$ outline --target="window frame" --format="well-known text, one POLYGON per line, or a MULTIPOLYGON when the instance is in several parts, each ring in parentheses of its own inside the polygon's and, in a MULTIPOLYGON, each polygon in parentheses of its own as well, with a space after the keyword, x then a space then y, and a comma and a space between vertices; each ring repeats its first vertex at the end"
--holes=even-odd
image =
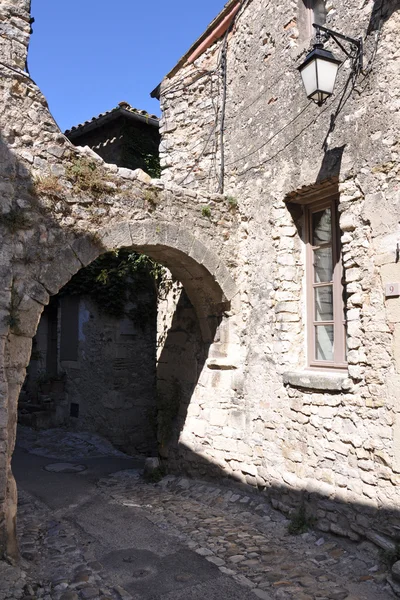
POLYGON ((312 39, 315 35, 315 31, 312 25, 316 23, 320 25, 324 25, 326 21, 326 13, 325 2, 322 2, 322 0, 300 0, 303 6, 303 10, 305 27, 305 34, 308 39, 312 39), (323 8, 322 8, 321 4, 323 4, 323 8))
POLYGON ((307 364, 310 369, 342 370, 347 369, 346 352, 346 329, 345 310, 343 294, 344 288, 342 280, 343 276, 338 209, 339 195, 335 195, 308 203, 304 207, 306 254, 306 292, 307 314, 307 364), (327 208, 331 208, 331 239, 333 271, 331 282, 315 282, 313 257, 316 246, 313 246, 312 214, 327 208), (315 290, 323 285, 332 285, 332 297, 333 317, 332 321, 317 321, 315 313, 315 290), (327 360, 318 360, 316 352, 316 326, 333 325, 333 361, 327 360))

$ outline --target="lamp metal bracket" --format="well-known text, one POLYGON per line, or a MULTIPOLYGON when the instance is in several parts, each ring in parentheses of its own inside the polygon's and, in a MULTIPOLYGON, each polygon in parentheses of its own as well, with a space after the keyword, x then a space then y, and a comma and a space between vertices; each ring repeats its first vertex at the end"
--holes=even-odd
POLYGON ((318 24, 313 23, 313 27, 316 29, 317 43, 322 41, 323 36, 327 40, 331 38, 340 48, 348 58, 354 59, 358 64, 358 68, 361 72, 363 68, 363 41, 362 37, 356 39, 337 32, 318 24), (342 40, 350 44, 356 51, 356 55, 349 52, 339 40, 342 40), (326 35, 322 36, 321 31, 326 35))

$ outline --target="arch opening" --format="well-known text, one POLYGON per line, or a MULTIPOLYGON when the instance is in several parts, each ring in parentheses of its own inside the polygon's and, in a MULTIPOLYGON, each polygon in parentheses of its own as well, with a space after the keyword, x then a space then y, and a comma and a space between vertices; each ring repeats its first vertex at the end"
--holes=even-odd
MULTIPOLYGON (((178 455, 179 439, 185 423, 188 408, 220 323, 228 318, 223 313, 231 306, 227 294, 234 289, 227 270, 209 249, 188 234, 189 248, 186 252, 178 244, 168 245, 164 231, 164 243, 132 243, 131 226, 125 226, 101 232, 101 237, 88 235, 78 237, 68 243, 62 252, 49 264, 45 264, 34 281, 26 282, 20 305, 21 311, 20 331, 9 334, 7 342, 7 363, 6 370, 9 398, 9 454, 10 458, 15 445, 18 399, 32 348, 32 342, 43 308, 47 324, 47 342, 57 346, 57 353, 62 349, 59 337, 60 317, 58 303, 66 300, 55 299, 60 290, 76 273, 112 249, 118 248, 144 254, 166 266, 175 279, 167 295, 158 303, 158 329, 153 330, 153 365, 154 381, 147 406, 141 406, 141 423, 138 429, 145 427, 153 432, 153 437, 148 434, 145 445, 142 438, 139 444, 111 441, 120 447, 133 453, 142 452, 148 455, 158 454, 166 461, 174 452, 178 455), (121 229, 129 234, 129 239, 121 235, 121 229), (150 421, 156 415, 157 427, 150 421), (159 343, 156 349, 155 336, 159 343), (221 286, 218 277, 223 281, 221 286)), ((67 411, 69 420, 78 403, 65 401, 66 373, 57 371, 61 362, 47 351, 46 365, 50 370, 49 376, 54 393, 64 400, 63 408, 56 407, 59 416, 67 411)), ((16 493, 12 472, 8 466, 8 509, 6 513, 7 531, 4 544, 8 556, 18 556, 15 533, 16 493)), ((79 304, 65 310, 78 315, 78 338, 85 331, 82 316, 89 308, 79 304)), ((41 349, 33 347, 33 355, 38 358, 41 349)), ((67 362, 68 368, 73 369, 76 365, 67 362)), ((161 234, 158 227, 155 234, 161 234)))
MULTIPOLYGON (((33 343, 27 374, 19 400, 19 423, 37 429, 63 427, 102 435, 119 449, 129 454, 155 455, 161 447, 163 455, 171 438, 178 439, 185 420, 185 414, 221 317, 216 312, 216 287, 194 295, 197 312, 184 286, 166 269, 143 254, 122 247, 119 251, 105 253, 86 267, 79 270, 59 292, 51 297, 42 314, 33 343), (202 335, 201 322, 205 331, 207 338, 202 335)), ((149 249, 153 256, 158 255, 169 264, 174 260, 174 270, 183 274, 192 295, 200 289, 201 276, 190 278, 180 254, 169 249, 167 258, 158 247, 149 249)))

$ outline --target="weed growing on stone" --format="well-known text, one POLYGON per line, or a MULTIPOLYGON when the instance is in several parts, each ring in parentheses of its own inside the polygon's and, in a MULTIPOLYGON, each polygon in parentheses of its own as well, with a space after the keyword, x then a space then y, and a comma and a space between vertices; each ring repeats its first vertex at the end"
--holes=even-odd
POLYGON ((315 521, 314 519, 307 516, 305 504, 303 502, 297 511, 291 516, 290 521, 288 528, 288 533, 292 535, 299 535, 308 531, 310 527, 312 527, 315 521))
POLYGON ((21 230, 27 230, 32 226, 30 221, 22 209, 17 208, 13 208, 7 213, 0 214, 0 225, 4 226, 13 234, 21 230))
POLYGON ((235 209, 238 207, 238 203, 237 199, 234 196, 228 195, 227 194, 226 199, 231 209, 235 209))
POLYGON ((165 468, 161 467, 157 468, 143 474, 143 478, 146 483, 157 483, 163 479, 166 474, 165 468))
POLYGON ((164 268, 147 256, 138 254, 127 249, 122 249, 102 254, 89 265, 76 273, 61 291, 60 294, 79 295, 88 295, 104 313, 119 319, 126 317, 130 318, 137 327, 144 327, 155 318, 156 303, 149 305, 148 301, 139 301, 138 293, 143 285, 147 289, 148 282, 152 280, 154 284, 154 294, 156 298, 158 286, 162 283, 164 268), (135 306, 134 310, 127 310, 127 303, 135 306))
POLYGON ((72 183, 75 193, 83 192, 88 193, 95 198, 99 198, 116 192, 109 181, 110 177, 106 178, 105 174, 99 165, 95 161, 91 161, 83 157, 74 160, 66 169, 66 178, 72 183))
POLYGON ((34 182, 34 191, 37 196, 43 195, 53 199, 59 199, 64 195, 64 191, 58 177, 54 175, 46 175, 48 176, 38 177, 34 182))
POLYGON ((203 206, 201 210, 201 212, 202 216, 207 218, 211 218, 211 208, 207 206, 203 206))
POLYGON ((159 201, 159 195, 157 190, 152 189, 148 189, 144 191, 143 196, 144 200, 149 204, 152 209, 155 209, 159 201))

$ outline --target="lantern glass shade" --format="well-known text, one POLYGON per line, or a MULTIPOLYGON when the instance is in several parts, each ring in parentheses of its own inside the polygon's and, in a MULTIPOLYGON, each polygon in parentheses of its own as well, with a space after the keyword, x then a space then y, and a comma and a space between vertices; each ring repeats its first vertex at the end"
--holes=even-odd
POLYGON ((299 68, 307 96, 320 106, 324 103, 327 98, 332 95, 339 66, 342 61, 335 59, 332 53, 320 47, 316 46, 306 58, 304 62, 299 68))

